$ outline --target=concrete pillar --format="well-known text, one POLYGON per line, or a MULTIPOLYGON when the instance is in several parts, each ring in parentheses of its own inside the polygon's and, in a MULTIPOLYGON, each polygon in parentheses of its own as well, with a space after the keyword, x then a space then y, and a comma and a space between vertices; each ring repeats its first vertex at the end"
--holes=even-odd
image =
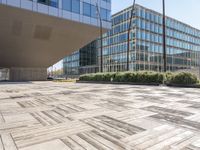
POLYGON ((43 81, 47 80, 47 69, 45 68, 10 68, 10 81, 43 81))

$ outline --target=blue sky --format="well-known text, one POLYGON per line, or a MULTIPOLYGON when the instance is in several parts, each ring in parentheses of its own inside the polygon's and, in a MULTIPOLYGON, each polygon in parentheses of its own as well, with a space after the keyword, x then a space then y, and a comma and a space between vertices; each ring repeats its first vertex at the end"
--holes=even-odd
MULTIPOLYGON (((166 15, 179 20, 190 25, 199 29, 200 29, 200 0, 165 0, 166 2, 166 15)), ((136 3, 148 8, 152 9, 159 12, 162 12, 162 0, 136 0, 136 3)), ((133 0, 112 0, 112 14, 113 14, 131 5, 132 5, 133 0)), ((56 67, 57 69, 62 67, 62 62, 60 62, 54 66, 56 67)))

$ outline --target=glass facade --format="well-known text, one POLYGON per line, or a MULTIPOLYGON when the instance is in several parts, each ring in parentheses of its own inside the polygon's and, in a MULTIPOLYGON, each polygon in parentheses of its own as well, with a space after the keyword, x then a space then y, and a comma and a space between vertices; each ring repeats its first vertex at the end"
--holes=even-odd
POLYGON ((71 12, 78 13, 80 14, 80 0, 62 0, 62 5, 63 9, 71 12))
POLYGON ((97 44, 98 41, 96 40, 92 42, 74 53, 64 58, 63 62, 64 72, 67 77, 75 77, 80 74, 93 73, 98 72, 97 54, 98 51, 97 44))
MULTIPOLYGON (((132 29, 130 35, 131 38, 130 43, 130 55, 129 57, 130 71, 148 70, 159 71, 163 71, 163 48, 162 44, 163 40, 162 33, 162 15, 154 11, 145 8, 141 6, 137 5, 134 14, 134 18, 132 24, 132 29)), ((167 40, 166 38, 167 52, 167 71, 175 71, 181 69, 188 69, 199 66, 200 50, 200 31, 192 27, 174 19, 166 17, 166 32, 167 40)), ((108 33, 104 34, 103 47, 103 67, 104 72, 126 71, 127 55, 127 36, 129 20, 131 8, 128 8, 112 16, 112 29, 108 33)), ((100 56, 98 55, 99 61, 100 63, 100 56)), ((99 52, 100 55, 100 49, 99 52)))
POLYGON ((71 54, 72 55, 65 57, 67 58, 64 58, 63 62, 64 74, 67 75, 73 75, 71 76, 75 75, 79 75, 79 66, 80 66, 79 64, 80 60, 79 62, 80 58, 79 51, 77 51, 71 54))
MULTIPOLYGON (((157 71, 163 71, 163 40, 162 33, 163 35, 162 24, 162 14, 145 8, 141 6, 137 5, 134 12, 134 17, 132 23, 132 27, 130 35, 130 53, 129 57, 130 71, 140 71, 144 70, 157 71)), ((166 35, 167 57, 167 71, 174 71, 194 68, 200 66, 200 30, 194 28, 188 25, 169 17, 166 17, 166 35)), ((130 7, 112 16, 112 29, 103 35, 103 72, 111 72, 126 71, 127 55, 127 41, 129 21, 130 19, 131 7, 130 7)), ((100 46, 98 46, 97 63, 100 67, 100 46)))
MULTIPOLYGON (((98 14, 97 16, 97 6, 95 6, 95 5, 84 2, 83 5, 83 15, 90 17, 97 18, 98 14)), ((107 9, 103 8, 100 8, 100 13, 102 14, 100 14, 103 20, 108 21, 110 20, 110 15, 111 11, 107 9)))
POLYGON ((38 0, 38 3, 44 4, 50 6, 54 7, 58 7, 59 0, 38 0))
POLYGON ((47 14, 51 16, 57 17, 78 22, 95 26, 99 26, 99 15, 97 11, 97 6, 98 8, 103 22, 102 24, 104 29, 110 29, 111 27, 111 0, 94 0, 96 1, 90 0, 15 0, 0 0, 0 4, 8 5, 28 10, 44 14, 47 14))
MULTIPOLYGON (((62 1, 62 9, 68 11, 79 14, 84 14, 82 15, 90 17, 94 18, 97 18, 97 7, 95 3, 93 4, 94 3, 83 2, 79 0, 42 0, 38 0, 38 3, 44 4, 49 6, 56 7, 58 8, 59 4, 60 1, 62 1), (81 5, 83 5, 83 11, 79 10, 81 9, 81 5)), ((110 21, 111 11, 110 9, 102 8, 100 6, 100 11, 102 19, 105 21, 110 21)), ((111 3, 111 0, 101 0, 107 3, 111 3)))

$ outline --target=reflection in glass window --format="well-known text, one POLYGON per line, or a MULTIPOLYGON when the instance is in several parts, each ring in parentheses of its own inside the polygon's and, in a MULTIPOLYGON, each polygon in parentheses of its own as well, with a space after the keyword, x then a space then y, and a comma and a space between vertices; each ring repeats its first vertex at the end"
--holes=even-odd
POLYGON ((90 17, 91 15, 91 5, 87 3, 83 3, 83 15, 88 16, 90 17))
POLYGON ((107 20, 107 13, 106 9, 102 8, 101 9, 101 16, 103 20, 107 20))
POLYGON ((56 7, 58 7, 58 0, 49 0, 49 6, 56 7))
POLYGON ((69 11, 76 13, 79 13, 80 15, 80 0, 62 0, 63 4, 61 5, 63 5, 63 9, 69 11))
POLYGON ((92 5, 91 6, 91 17, 96 18, 97 16, 97 10, 96 6, 92 5))
POLYGON ((70 0, 62 0, 62 5, 64 6, 62 6, 64 10, 71 11, 72 9, 72 1, 70 0))
POLYGON ((43 4, 48 5, 48 0, 38 0, 38 3, 42 3, 43 4))
POLYGON ((39 0, 36 2, 43 4, 54 7, 58 7, 58 0, 39 0))
POLYGON ((80 13, 80 0, 72 0, 72 12, 76 13, 80 13))

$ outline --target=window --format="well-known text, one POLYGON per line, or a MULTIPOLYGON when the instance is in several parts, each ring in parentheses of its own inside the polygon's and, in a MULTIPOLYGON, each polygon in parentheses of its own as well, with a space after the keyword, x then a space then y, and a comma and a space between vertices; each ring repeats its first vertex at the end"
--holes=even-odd
POLYGON ((107 10, 103 8, 101 8, 101 16, 103 20, 108 20, 107 15, 107 10))
POLYGON ((38 3, 42 3, 43 4, 48 5, 48 0, 38 0, 38 3))
POLYGON ((49 2, 49 6, 56 7, 58 8, 58 0, 50 0, 49 2))
POLYGON ((111 0, 101 0, 109 3, 111 3, 111 0))
POLYGON ((87 3, 84 2, 83 5, 83 15, 88 16, 90 17, 91 15, 91 5, 87 3))
POLYGON ((58 7, 58 0, 38 0, 37 2, 42 4, 54 7, 58 7))
POLYGON ((63 9, 69 11, 76 13, 80 13, 80 0, 64 0, 62 1, 63 3, 63 9))
POLYGON ((65 0, 61 1, 63 2, 63 9, 69 11, 73 10, 72 9, 72 1, 70 0, 65 0))
POLYGON ((77 13, 81 14, 80 13, 80 0, 72 0, 72 12, 77 13))
POLYGON ((107 21, 110 20, 110 11, 106 9, 102 8, 101 9, 101 17, 102 19, 107 21))
POLYGON ((96 18, 97 16, 97 10, 96 6, 92 5, 91 6, 91 17, 96 18))

